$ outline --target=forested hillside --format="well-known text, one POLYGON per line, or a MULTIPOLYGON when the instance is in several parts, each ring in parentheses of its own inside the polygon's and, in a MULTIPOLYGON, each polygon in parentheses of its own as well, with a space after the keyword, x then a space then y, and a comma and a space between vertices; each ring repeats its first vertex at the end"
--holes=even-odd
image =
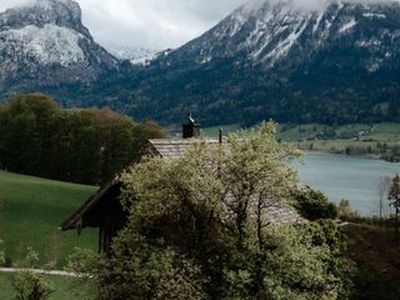
POLYGON ((155 122, 136 123, 130 117, 120 115, 108 109, 61 109, 52 98, 41 94, 18 95, 0 107, 0 168, 4 170, 72 182, 91 184, 98 184, 107 180, 132 160, 144 144, 147 138, 155 138, 165 136, 160 128, 155 122))
POLYGON ((125 102, 135 106, 135 116, 142 118, 149 116, 173 124, 177 117, 187 110, 193 111, 199 115, 200 121, 206 125, 232 124, 241 123, 248 126, 270 118, 283 123, 308 123, 339 124, 394 121, 399 121, 400 84, 399 80, 400 4, 392 1, 360 3, 356 1, 327 1, 321 9, 313 10, 298 8, 293 1, 254 1, 238 9, 205 34, 174 51, 157 59, 140 75, 138 84, 125 102))

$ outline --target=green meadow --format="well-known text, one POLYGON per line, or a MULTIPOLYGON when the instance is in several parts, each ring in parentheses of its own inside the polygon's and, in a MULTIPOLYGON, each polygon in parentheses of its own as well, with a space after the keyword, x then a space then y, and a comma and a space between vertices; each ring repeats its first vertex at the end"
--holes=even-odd
MULTIPOLYGON (((278 124, 278 138, 284 142, 288 143, 295 144, 300 148, 307 151, 314 151, 352 155, 365 155, 378 157, 391 161, 398 161, 400 158, 400 123, 382 123, 362 124, 357 123, 348 125, 332 126, 318 124, 305 124, 301 125, 291 124, 278 124)), ((219 126, 203 129, 204 134, 208 136, 218 137, 219 126)), ((229 126, 224 126, 226 134, 240 130, 240 125, 231 125, 229 126)))
POLYGON ((25 257, 27 247, 32 247, 39 255, 39 261, 35 267, 42 268, 52 263, 61 270, 66 257, 74 247, 90 248, 96 250, 97 246, 97 230, 84 230, 79 237, 76 231, 62 232, 59 229, 60 224, 67 218, 95 191, 97 187, 73 184, 27 176, 19 175, 0 171, 0 237, 4 242, 2 246, 7 258, 7 266, 17 265, 25 257))
POLYGON ((232 124, 234 125, 230 125, 218 126, 210 127, 202 129, 203 134, 207 137, 210 137, 217 138, 221 129, 223 130, 223 134, 226 135, 240 130, 241 128, 242 127, 238 124, 232 124))

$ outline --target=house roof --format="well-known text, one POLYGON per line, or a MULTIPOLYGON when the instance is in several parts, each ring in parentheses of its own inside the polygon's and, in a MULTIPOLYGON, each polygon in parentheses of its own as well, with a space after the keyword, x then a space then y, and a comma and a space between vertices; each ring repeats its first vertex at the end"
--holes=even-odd
MULTIPOLYGON (((199 141, 199 139, 153 139, 149 140, 150 147, 151 146, 149 150, 151 154, 158 155, 165 157, 178 157, 183 155, 188 148, 195 143, 199 141)), ((220 142, 215 139, 203 139, 206 143, 211 144, 217 144, 220 142)))
MULTIPOLYGON (((143 153, 129 165, 133 165, 141 161, 142 157, 148 155, 152 156, 171 157, 181 157, 190 146, 199 141, 198 139, 153 139, 148 140, 148 144, 143 153)), ((86 227, 82 223, 83 217, 105 197, 121 186, 116 177, 109 181, 94 194, 75 212, 61 225, 61 230, 65 231, 71 229, 82 227, 86 227)), ((272 199, 268 205, 267 214, 269 220, 271 224, 276 224, 299 223, 305 221, 294 208, 280 201, 274 201, 272 199)), ((214 139, 204 139, 204 141, 210 144, 218 144, 220 140, 214 139)))
MULTIPOLYGON (((177 157, 182 156, 187 149, 196 142, 198 142, 198 139, 151 139, 141 155, 129 164, 133 165, 137 163, 146 155, 166 157, 177 157)), ((112 191, 120 185, 117 180, 117 175, 105 184, 94 194, 76 211, 66 220, 61 224, 60 228, 64 231, 77 228, 83 225, 82 220, 85 214, 88 212, 98 203, 112 191)), ((207 143, 214 144, 218 143, 218 140, 212 139, 204 139, 207 143)))

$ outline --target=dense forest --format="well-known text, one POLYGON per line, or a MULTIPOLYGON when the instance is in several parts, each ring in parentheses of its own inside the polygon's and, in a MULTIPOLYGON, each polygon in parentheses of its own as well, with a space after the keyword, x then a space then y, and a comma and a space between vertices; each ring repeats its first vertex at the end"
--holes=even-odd
POLYGON ((164 124, 177 124, 189 111, 194 113, 203 127, 236 124, 248 127, 271 118, 277 122, 302 124, 315 123, 334 125, 357 123, 397 122, 399 117, 399 94, 398 71, 379 72, 379 74, 362 74, 348 78, 349 74, 359 74, 357 69, 351 70, 342 65, 341 70, 348 70, 344 75, 332 67, 321 70, 308 70, 307 65, 292 74, 286 69, 277 67, 266 73, 259 67, 249 68, 232 66, 232 61, 224 60, 205 65, 181 64, 167 70, 156 63, 145 69, 120 64, 119 73, 110 72, 91 85, 87 86, 72 85, 64 87, 42 88, 44 92, 55 96, 63 106, 96 107, 110 106, 113 110, 126 113, 137 120, 154 119, 164 124))
POLYGON ((0 168, 4 170, 66 181, 89 184, 99 184, 105 181, 131 161, 144 144, 148 138, 156 138, 163 137, 164 133, 156 123, 149 121, 142 123, 136 123, 130 118, 116 113, 108 109, 64 109, 60 108, 52 98, 41 94, 28 94, 15 96, 0 107, 0 168))

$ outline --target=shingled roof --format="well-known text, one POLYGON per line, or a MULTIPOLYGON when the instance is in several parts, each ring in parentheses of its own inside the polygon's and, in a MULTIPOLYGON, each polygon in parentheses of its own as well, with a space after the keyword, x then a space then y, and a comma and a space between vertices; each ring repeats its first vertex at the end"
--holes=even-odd
MULTIPOLYGON (((148 152, 153 155, 157 156, 158 155, 162 157, 178 157, 182 156, 189 147, 195 143, 200 141, 197 139, 149 139, 149 145, 148 152)), ((205 139, 201 140, 209 144, 217 144, 220 142, 215 139, 205 139)))

